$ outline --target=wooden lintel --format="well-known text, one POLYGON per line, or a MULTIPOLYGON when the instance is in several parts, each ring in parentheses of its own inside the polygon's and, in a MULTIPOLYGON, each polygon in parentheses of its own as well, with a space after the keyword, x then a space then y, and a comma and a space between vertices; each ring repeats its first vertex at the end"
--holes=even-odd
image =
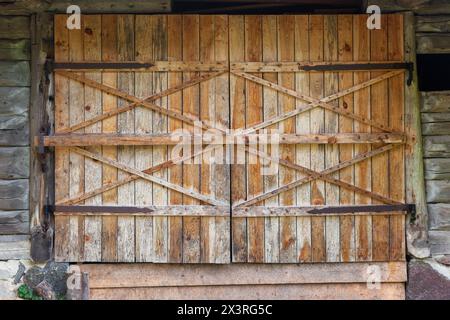
MULTIPOLYGON (((43 137, 43 145, 47 147, 64 146, 95 146, 108 145, 112 146, 121 145, 175 145, 183 142, 191 143, 195 141, 203 141, 203 144, 223 144, 224 139, 212 139, 206 135, 202 136, 198 136, 184 137, 179 135, 165 134, 139 135, 109 134, 87 134, 74 133, 70 134, 59 134, 43 137)), ((405 136, 401 133, 335 133, 331 134, 278 134, 279 144, 343 144, 388 143, 400 144, 405 142, 405 136)), ((268 143, 273 143, 272 139, 261 139, 257 133, 254 137, 259 144, 268 143)), ((244 139, 236 139, 235 144, 248 142, 252 135, 239 135, 244 137, 244 139)), ((34 140, 35 146, 39 146, 41 137, 37 136, 34 140)))

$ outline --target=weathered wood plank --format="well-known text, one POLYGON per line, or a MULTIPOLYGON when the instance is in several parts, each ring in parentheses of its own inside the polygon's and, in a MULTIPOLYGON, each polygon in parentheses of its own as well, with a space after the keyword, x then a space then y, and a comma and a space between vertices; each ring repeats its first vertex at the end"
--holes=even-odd
POLYGON ((424 156, 427 158, 441 158, 450 157, 450 136, 428 136, 423 138, 424 152, 424 156))
POLYGON ((450 179, 450 159, 442 158, 436 158, 432 159, 426 159, 424 160, 425 170, 425 178, 428 180, 439 180, 450 179))
POLYGON ((119 0, 101 0, 94 3, 89 0, 76 0, 74 1, 58 0, 52 2, 46 10, 53 12, 66 12, 68 6, 75 4, 81 7, 83 13, 106 13, 104 12, 113 13, 147 13, 170 12, 171 8, 171 1, 165 0, 154 0, 150 1, 144 0, 135 0, 132 4, 119 0))
POLYGON ((28 235, 0 235, 0 260, 21 259, 30 259, 30 241, 28 235))
POLYGON ((21 60, 30 60, 30 53, 31 55, 30 46, 30 40, 10 40, 0 39, 0 60, 6 60, 10 61, 21 60))
POLYGON ((0 86, 11 87, 24 87, 30 85, 30 66, 28 61, 13 62, 7 61, 0 61, 0 86))
POLYGON ((443 53, 450 53, 450 34, 432 33, 416 33, 417 49, 417 54, 443 53))
MULTIPOLYGON (((450 6, 447 0, 410 0, 406 1, 400 0, 371 0, 367 1, 367 5, 376 5, 380 7, 382 12, 387 12, 411 11, 417 14, 424 15, 428 15, 445 14, 450 13, 450 6)), ((414 20, 410 21, 413 22, 414 20)))
POLYGON ((430 230, 450 230, 450 204, 438 203, 436 204, 429 204, 428 207, 430 226, 430 230))
POLYGON ((0 209, 7 210, 13 210, 28 209, 29 205, 28 201, 29 197, 29 181, 25 179, 19 180, 0 180, 0 209))
POLYGON ((423 123, 422 126, 422 134, 425 135, 450 135, 450 121, 448 122, 428 123, 423 123))
POLYGON ((441 91, 437 92, 421 92, 421 112, 450 112, 450 91, 441 91))
POLYGON ((448 125, 450 124, 450 112, 445 112, 427 113, 429 112, 425 113, 422 112, 421 115, 422 123, 430 123, 443 122, 447 122, 447 126, 448 125))
POLYGON ((0 130, 8 130, 19 129, 23 127, 27 123, 28 119, 28 109, 30 97, 30 92, 29 88, 23 87, 2 87, 0 90, 0 130))
POLYGON ((427 201, 427 202, 431 202, 434 203, 439 202, 450 203, 450 180, 432 180, 430 181, 426 181, 427 201))
POLYGON ((29 211, 0 211, 0 235, 17 234, 29 234, 29 211))
POLYGON ((29 164, 30 149, 27 147, 14 147, 12 148, 0 148, 0 179, 13 179, 28 178, 30 173, 29 164))
POLYGON ((450 231, 429 231, 429 235, 430 249, 432 254, 435 255, 446 254, 450 254, 450 231))
POLYGON ((0 16, 0 39, 30 39, 30 18, 27 16, 0 16))
POLYGON ((417 16, 415 21, 416 23, 416 32, 450 32, 450 17, 448 16, 443 15, 441 16, 417 16))

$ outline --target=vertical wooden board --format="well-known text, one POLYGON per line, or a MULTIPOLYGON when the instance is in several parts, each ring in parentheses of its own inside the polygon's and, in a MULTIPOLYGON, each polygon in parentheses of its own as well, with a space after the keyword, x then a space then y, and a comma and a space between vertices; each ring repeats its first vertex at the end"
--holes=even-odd
MULTIPOLYGON (((102 15, 102 31, 101 35, 102 51, 102 61, 118 61, 117 42, 117 15, 102 15)), ((117 262, 117 238, 118 218, 115 216, 104 216, 102 219, 102 262, 117 262)), ((103 186, 117 181, 118 173, 117 169, 107 165, 103 165, 102 172, 103 186)), ((102 97, 103 103, 103 112, 107 112, 117 108, 117 98, 104 92, 102 97)), ((117 133, 117 116, 109 118, 102 121, 102 133, 117 133)), ((117 205, 117 188, 107 191, 102 194, 102 203, 105 205, 117 205)), ((117 72, 104 72, 102 75, 102 83, 112 87, 117 87, 117 72)), ((117 161, 117 146, 102 146, 103 156, 117 161)))
MULTIPOLYGON (((338 61, 353 61, 353 15, 340 15, 338 18, 338 61)), ((340 258, 342 262, 355 261, 355 244, 354 221, 354 217, 348 216, 343 216, 339 218, 340 222, 340 258)), ((354 145, 348 144, 343 144, 339 146, 339 158, 340 162, 351 160, 354 155, 354 145)), ((339 91, 349 88, 353 86, 353 81, 354 73, 348 72, 341 72, 339 75, 339 91)), ((354 124, 352 119, 343 116, 339 116, 339 132, 344 133, 350 133, 354 132, 354 124)), ((341 187, 340 192, 339 203, 345 205, 354 204, 354 192, 341 187)), ((351 184, 355 184, 354 177, 354 165, 340 171, 340 180, 344 181, 351 184)), ((354 96, 351 94, 340 99, 339 103, 339 107, 354 113, 354 96)))
MULTIPOLYGON (((118 218, 118 230, 117 251, 118 261, 123 262, 135 262, 135 217, 130 217, 122 216, 118 218)), ((118 61, 132 61, 135 59, 134 54, 134 15, 119 15, 117 24, 118 30, 118 61)), ((118 205, 134 205, 135 201, 134 197, 135 193, 135 183, 131 182, 118 188, 118 205)), ((135 132, 134 127, 135 121, 134 110, 118 115, 118 132, 132 134, 135 132)), ((120 72, 118 76, 118 88, 130 94, 134 95, 134 76, 133 72, 120 72)), ((118 162, 122 163, 135 168, 134 146, 118 146, 118 162)), ((118 106, 121 107, 127 105, 127 101, 119 99, 118 106)), ((118 177, 122 179, 130 175, 123 172, 119 172, 118 177)))
MULTIPOLYGON (((404 109, 404 73, 389 79, 389 125, 397 132, 404 132, 404 125, 403 121, 404 109)), ((389 169, 390 173, 389 178, 389 197, 400 202, 405 202, 405 185, 404 152, 403 148, 398 148, 389 152, 389 169)), ((388 15, 388 60, 404 60, 403 18, 402 14, 388 15)), ((390 216, 390 260, 397 261, 405 260, 405 220, 404 216, 390 216)))
MULTIPOLYGON (((324 16, 324 61, 334 62, 338 61, 338 17, 335 15, 324 16)), ((339 223, 339 217, 335 216, 329 216, 325 218, 326 252, 326 262, 338 262, 340 258, 339 223)), ((334 72, 325 72, 324 77, 324 95, 328 96, 337 92, 339 87, 339 80, 338 73, 334 72)), ((335 144, 327 144, 325 147, 325 168, 331 167, 339 163, 339 145, 335 144)), ((330 133, 337 133, 339 128, 339 118, 337 114, 328 110, 324 110, 325 122, 325 132, 330 133)), ((325 183, 325 203, 329 205, 335 205, 339 204, 339 187, 330 183, 325 183)), ((335 173, 332 177, 338 178, 339 174, 335 173)), ((336 105, 338 104, 335 100, 331 104, 336 105)))
MULTIPOLYGON (((310 33, 310 61, 314 62, 323 61, 324 57, 324 17, 321 15, 310 16, 310 23, 309 27, 310 33)), ((326 261, 325 224, 325 217, 313 217, 311 223, 312 231, 312 262, 322 262, 326 261)), ((321 171, 325 169, 325 152, 323 145, 315 144, 311 146, 311 168, 316 171, 321 171)), ((325 186, 323 181, 314 180, 311 184, 311 205, 320 205, 325 204, 325 186)), ((311 133, 324 133, 324 110, 321 108, 314 108, 310 114, 310 121, 311 133)), ((320 72, 310 74, 310 96, 316 98, 323 98, 323 87, 324 75, 320 72)))
MULTIPOLYGON (((183 217, 183 263, 196 263, 200 262, 200 217, 183 217)), ((199 15, 185 15, 182 22, 183 28, 183 60, 190 61, 199 61, 199 15)), ((196 85, 183 90, 183 113, 187 113, 199 117, 199 85, 196 85)), ((183 165, 183 186, 188 189, 200 191, 200 170, 199 165, 194 164, 194 159, 188 164, 183 165)), ((184 195, 183 198, 183 204, 192 205, 198 204, 198 201, 189 197, 184 195)), ((196 73, 183 73, 184 82, 196 76, 196 73)), ((190 132, 193 132, 193 126, 184 124, 183 127, 190 132)))
MULTIPOLYGON (((135 56, 137 61, 147 62, 153 60, 153 31, 152 16, 146 15, 136 15, 135 20, 135 56)), ((153 217, 136 217, 136 262, 149 262, 153 261, 153 217)), ((137 206, 147 206, 153 204, 153 194, 152 192, 153 184, 149 181, 141 179, 135 182, 135 202, 137 206)), ((152 111, 142 108, 135 109, 135 130, 136 134, 150 134, 153 130, 153 118, 152 111)), ((137 97, 144 98, 150 96, 153 92, 153 74, 148 72, 137 72, 135 75, 135 93, 137 97)), ((145 170, 153 165, 152 150, 152 146, 135 146, 135 162, 137 170, 145 170)))
MULTIPOLYGON (((247 15, 245 19, 245 61, 262 61, 262 16, 253 16, 247 15)), ((264 262, 264 218, 247 218, 248 257, 248 262, 255 263, 260 262, 264 262)), ((248 127, 256 124, 262 121, 262 89, 260 85, 246 80, 246 126, 248 127)), ((262 193, 263 189, 263 183, 261 175, 261 165, 259 157, 248 156, 247 174, 248 194, 249 199, 262 193)), ((257 77, 262 75, 256 72, 257 77)))
MULTIPOLYGON (((295 61, 304 62, 309 60, 309 32, 304 32, 309 29, 309 16, 305 15, 295 16, 295 61)), ((311 262, 311 217, 299 217, 297 220, 297 234, 298 262, 311 262)), ((296 155, 297 163, 307 168, 311 168, 311 149, 310 145, 302 144, 296 146, 296 155)), ((310 134, 310 111, 301 114, 296 117, 296 130, 297 134, 310 134)), ((298 187, 296 191, 297 195, 297 205, 310 205, 311 195, 311 184, 308 183, 298 187)), ((305 94, 309 94, 310 90, 309 85, 309 73, 300 72, 296 74, 296 91, 305 94)), ((302 173, 297 173, 297 180, 306 177, 302 173)), ((297 105, 303 102, 299 100, 296 100, 297 105)))
MULTIPOLYGON (((293 263, 297 261, 297 234, 296 230, 297 226, 295 217, 280 217, 280 262, 289 263, 293 263)), ((294 40, 295 20, 295 16, 284 16, 279 17, 278 30, 278 61, 293 61, 295 58, 295 45, 294 40)), ((280 165, 279 170, 279 179, 281 185, 285 185, 295 180, 295 170, 280 165)), ((279 108, 281 114, 291 111, 295 109, 295 99, 284 95, 279 95, 279 108)), ((279 197, 280 206, 296 206, 295 189, 284 192, 279 197)), ((280 73, 278 76, 279 83, 284 87, 291 89, 295 89, 295 75, 292 73, 280 73)), ((280 154, 282 159, 295 163, 296 159, 295 146, 291 145, 282 145, 280 154)), ((294 134, 296 127, 294 118, 290 118, 280 123, 280 132, 288 134, 294 134)))
MULTIPOLYGON (((178 263, 182 262, 182 244, 183 230, 182 225, 183 221, 183 217, 169 217, 168 226, 168 261, 172 263, 178 263)), ((169 15, 167 24, 168 34, 168 60, 178 61, 182 60, 182 17, 178 15, 169 15)), ((168 96, 168 108, 173 111, 182 112, 182 93, 178 92, 168 96)), ((169 182, 182 186, 182 165, 174 165, 169 170, 169 182)), ((168 75, 168 83, 169 87, 173 87, 182 83, 182 74, 177 72, 170 72, 168 75)), ((169 201, 170 205, 180 205, 183 203, 182 194, 171 189, 169 192, 169 201)), ((176 119, 170 118, 168 120, 169 132, 173 132, 182 128, 182 122, 176 119)), ((172 148, 168 148, 172 158, 173 156, 171 152, 172 148)))
MULTIPOLYGON (((200 61, 211 62, 215 60, 215 20, 213 15, 201 15, 199 18, 199 28, 200 32, 199 55, 200 61)), ((200 217, 201 226, 200 261, 203 263, 211 263, 215 261, 215 219, 212 217, 200 217)), ((211 123, 215 117, 215 81, 205 81, 200 84, 200 114, 201 120, 207 123, 211 123)), ((214 187, 214 175, 210 159, 212 155, 211 151, 202 155, 202 164, 200 170, 200 174, 201 194, 212 195, 214 187)), ((203 76, 205 73, 201 73, 203 76)))
MULTIPOLYGON (((374 261, 387 261, 389 258, 389 216, 373 216, 373 255, 372 257, 374 261)), ((384 196, 389 196, 389 179, 388 174, 389 164, 389 158, 387 153, 383 153, 372 158, 372 191, 384 196)), ((384 81, 371 86, 371 119, 381 123, 388 123, 388 82, 384 81)), ((387 15, 381 15, 381 29, 375 29, 370 31, 371 35, 371 40, 370 59, 380 61, 387 60, 387 15)), ((370 76, 376 77, 384 72, 372 72, 370 76)), ((374 144, 374 149, 378 146, 374 144)), ((378 130, 373 129, 374 132, 378 130)))
MULTIPOLYGON (((278 60, 277 36, 278 26, 277 24, 278 16, 262 16, 262 30, 263 34, 262 45, 262 60, 265 62, 274 62, 278 60)), ((265 217, 265 224, 264 238, 265 256, 264 261, 267 263, 274 263, 279 262, 280 246, 279 217, 265 217)), ((278 96, 277 92, 267 87, 263 87, 263 103, 264 121, 278 115, 278 96)), ((272 175, 267 175, 263 177, 264 191, 265 192, 275 189, 279 186, 278 177, 277 173, 272 175)), ((277 83, 278 79, 277 73, 264 73, 263 78, 269 81, 277 83)), ((264 202, 266 206, 278 206, 278 196, 268 199, 264 202)), ((278 124, 267 128, 269 131, 278 129, 278 124)), ((269 145, 266 151, 269 155, 272 151, 269 145)), ((269 163, 263 163, 268 167, 269 163)))
MULTIPOLYGON (((245 103, 246 99, 245 80, 234 75, 230 75, 230 93, 231 115, 231 129, 237 129, 245 127, 245 103)), ((233 150, 233 164, 231 167, 231 196, 232 204, 238 203, 247 199, 246 178, 246 164, 238 159, 243 152, 236 147, 233 150)), ((244 45, 245 41, 244 32, 244 16, 229 16, 229 41, 230 62, 239 61, 245 61, 245 56, 244 45)), ((232 262, 247 262, 247 218, 233 218, 232 219, 232 262)))
MULTIPOLYGON (((69 80, 69 122, 71 126, 84 121, 84 111, 85 107, 84 100, 84 85, 74 80, 69 80)), ((69 251, 70 261, 82 261, 84 257, 84 217, 80 216, 72 216, 70 219, 70 249, 69 251)), ((85 190, 84 157, 72 151, 69 154, 70 160, 69 166, 70 172, 69 193, 71 197, 84 193, 85 190)), ((83 61, 83 18, 81 24, 81 29, 77 29, 69 30, 69 60, 72 62, 79 62, 83 61)), ((76 132, 79 133, 84 132, 84 129, 81 129, 76 132)))
MULTIPOLYGON (((229 101, 230 97, 229 88, 229 74, 224 74, 215 79, 215 125, 221 127, 230 128, 230 108, 229 101)), ((230 217, 215 217, 215 263, 230 263, 230 238, 231 234, 230 223, 230 217)), ((228 148, 225 148, 224 155, 223 164, 217 164, 213 166, 215 186, 215 198, 230 203, 230 170, 228 148)), ((215 61, 229 61, 229 46, 228 29, 229 27, 228 16, 217 15, 215 18, 215 61)))
MULTIPOLYGON (((356 257, 356 261, 370 261, 372 258, 372 216, 357 216, 355 219, 355 235, 356 257)), ((355 15, 353 21, 353 61, 367 61, 370 57, 370 34, 366 24, 367 17, 364 15, 355 15)), ((371 190, 372 173, 371 166, 371 158, 355 164, 355 185, 366 190, 371 190)), ((354 113, 365 118, 370 118, 371 111, 370 100, 370 88, 365 88, 354 93, 354 113)), ((354 83, 357 84, 370 80, 370 73, 366 72, 354 72, 354 83)), ((372 132, 370 127, 355 120, 354 127, 354 132, 372 132)), ((361 154, 370 151, 370 145, 362 144, 357 144, 355 147, 355 155, 361 154)), ((358 193, 355 196, 355 203, 360 204, 367 204, 371 203, 371 197, 363 196, 358 193)))
MULTIPOLYGON (((153 236, 154 258, 154 262, 167 262, 168 258, 168 221, 167 217, 155 217, 153 224, 153 236)), ((167 61, 167 16, 156 15, 152 17, 153 21, 153 60, 167 61)), ((153 184, 153 205, 168 205, 168 189, 156 184, 153 184)), ((153 115, 153 132, 158 134, 167 132, 167 116, 155 112, 153 115)), ((155 72, 153 75, 153 89, 155 93, 167 89, 167 72, 155 72)), ((158 164, 167 160, 167 146, 153 146, 153 163, 158 164)), ((167 181, 167 169, 163 169, 155 173, 154 175, 167 181)), ((167 109, 167 96, 155 102, 162 107, 167 109)))
MULTIPOLYGON (((57 74, 55 76, 55 131, 57 133, 61 129, 69 126, 69 104, 68 100, 69 94, 69 80, 62 76, 57 74)), ((69 197, 69 152, 68 148, 60 147, 55 147, 55 200, 58 201, 69 197)), ((69 246, 70 242, 69 238, 70 218, 66 216, 55 217, 55 261, 67 261, 69 257, 69 246)), ((55 15, 54 22, 55 62, 67 62, 69 59, 68 47, 69 45, 68 30, 65 26, 67 17, 64 15, 55 15)))

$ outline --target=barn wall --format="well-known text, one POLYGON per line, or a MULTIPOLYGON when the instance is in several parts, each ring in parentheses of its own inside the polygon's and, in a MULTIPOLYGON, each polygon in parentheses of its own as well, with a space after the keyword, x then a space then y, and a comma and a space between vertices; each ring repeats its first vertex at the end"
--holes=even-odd
POLYGON ((29 132, 30 74, 30 18, 26 16, 0 16, 0 260, 28 258, 29 254, 29 178, 30 174, 29 165, 30 161, 29 132))

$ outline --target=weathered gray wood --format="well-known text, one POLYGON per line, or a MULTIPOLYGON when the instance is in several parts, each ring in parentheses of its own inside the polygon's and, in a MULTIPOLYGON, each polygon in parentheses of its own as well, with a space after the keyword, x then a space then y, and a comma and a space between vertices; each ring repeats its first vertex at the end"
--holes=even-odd
POLYGON ((0 260, 21 259, 29 259, 30 243, 29 236, 25 235, 0 235, 0 260))
POLYGON ((431 250, 431 253, 434 255, 446 254, 450 254, 450 231, 430 231, 429 234, 429 238, 431 250))
POLYGON ((19 234, 28 234, 29 230, 29 215, 28 211, 0 211, 0 235, 19 234))
POLYGON ((450 203, 450 180, 431 180, 426 182, 427 197, 427 201, 433 203, 443 202, 446 203, 450 203))
POLYGON ((450 136, 427 136, 429 137, 424 137, 424 141, 425 157, 429 158, 430 157, 450 157, 450 136))
POLYGON ((442 15, 444 16, 417 16, 416 19, 416 32, 450 32, 450 16, 446 15, 442 15))
POLYGON ((18 40, 10 40, 0 39, 0 60, 30 60, 30 41, 26 39, 18 40))
POLYGON ((26 39, 30 38, 30 30, 29 17, 25 16, 0 16, 0 39, 26 39))
POLYGON ((450 158, 434 158, 432 159, 426 159, 424 160, 425 164, 425 178, 429 180, 437 180, 450 179, 450 158))
POLYGON ((388 12, 411 11, 417 14, 429 15, 436 14, 450 14, 450 3, 446 0, 368 0, 367 3, 369 5, 378 5, 381 9, 381 11, 386 13, 388 12))
POLYGON ((436 113, 421 113, 422 123, 428 123, 445 122, 450 123, 450 112, 438 112, 436 113))
POLYGON ((422 99, 421 104, 421 112, 450 112, 450 91, 441 91, 439 92, 421 92, 422 99))
POLYGON ((12 130, 0 130, 0 146, 25 146, 29 145, 29 129, 27 124, 24 125, 24 126, 18 129, 12 130))
POLYGON ((0 179, 12 179, 29 178, 29 161, 30 149, 27 147, 10 147, 8 148, 0 148, 0 179))
POLYGON ((82 13, 106 13, 104 12, 113 13, 151 13, 170 12, 171 8, 170 4, 170 0, 154 0, 150 1, 146 0, 136 0, 132 1, 120 0, 100 0, 96 1, 88 0, 53 0, 48 10, 51 12, 66 12, 67 7, 73 4, 78 5, 82 8, 82 13))
POLYGON ((29 88, 25 87, 0 87, 0 130, 8 130, 17 129, 23 127, 27 123, 28 119, 28 108, 30 95, 29 88))
POLYGON ((430 229, 433 230, 450 230, 450 204, 439 203, 437 204, 431 204, 428 206, 430 222, 430 229))
POLYGON ((450 122, 440 122, 438 123, 424 123, 422 126, 422 134, 425 135, 450 135, 450 122))
POLYGON ((29 184, 27 179, 23 179, 21 180, 0 180, 0 209, 9 210, 17 210, 28 209, 28 200, 29 184))
POLYGON ((439 33, 416 33, 417 43, 417 54, 441 53, 450 53, 450 33, 445 34, 439 33))
POLYGON ((23 86, 30 86, 30 69, 29 62, 25 61, 16 62, 4 61, 0 61, 0 86, 10 87, 23 86))

